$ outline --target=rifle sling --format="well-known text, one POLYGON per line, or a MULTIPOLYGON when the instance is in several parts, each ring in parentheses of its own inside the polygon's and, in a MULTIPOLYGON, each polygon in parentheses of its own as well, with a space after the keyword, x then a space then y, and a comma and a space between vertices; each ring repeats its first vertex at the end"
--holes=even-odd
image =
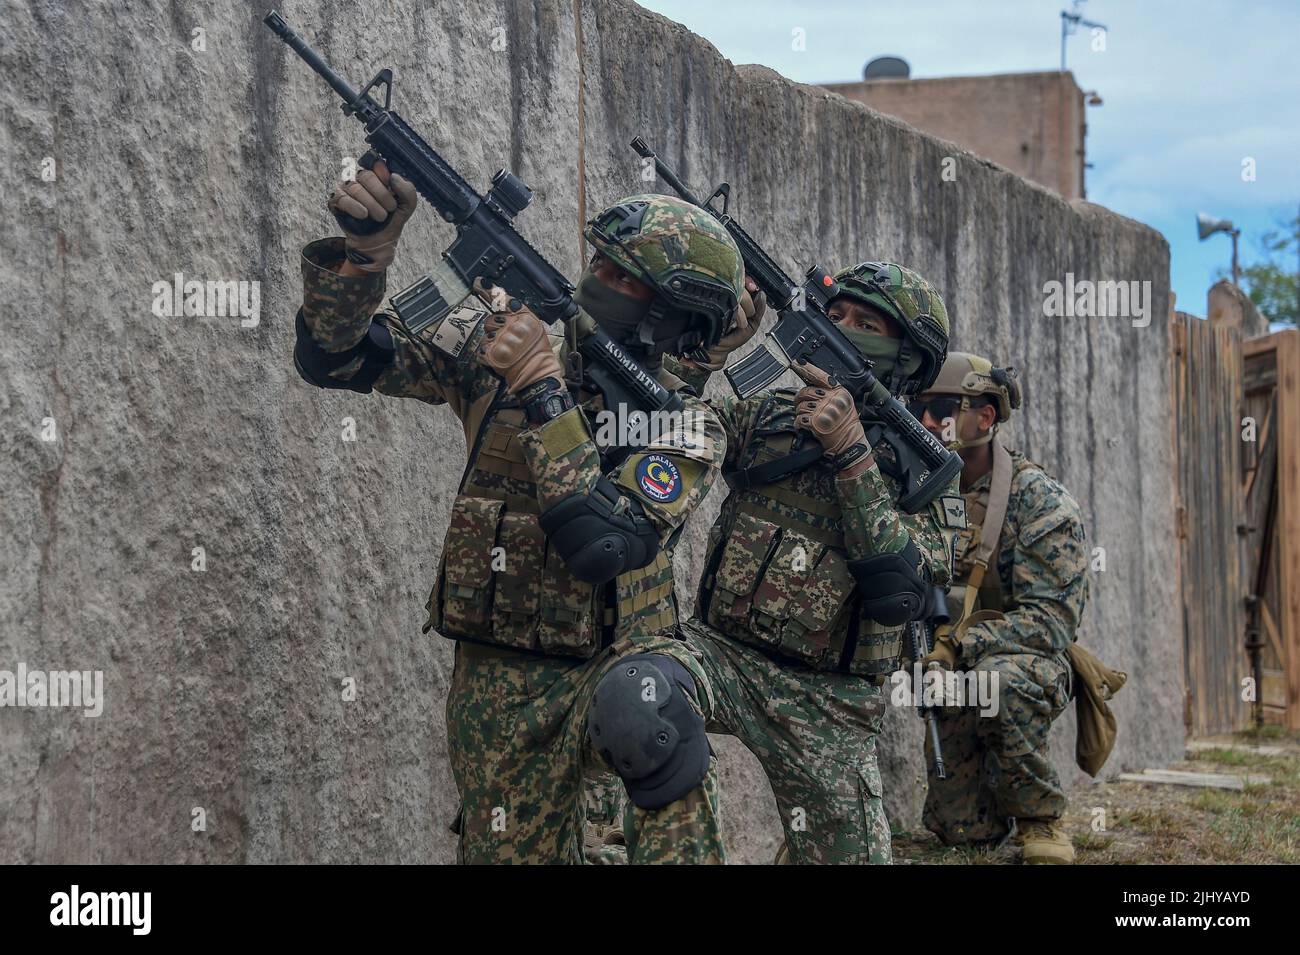
POLYGON ((979 621, 971 619, 976 599, 990 562, 995 560, 1009 501, 1013 466, 1010 454, 995 435, 992 441, 993 465, 987 509, 980 528, 980 539, 975 551, 972 568, 966 587, 962 612, 955 625, 946 625, 941 629, 946 637, 950 632, 958 643, 971 624, 979 621))
POLYGON ((823 448, 817 443, 758 465, 725 472, 724 477, 731 487, 738 490, 749 489, 775 483, 790 475, 803 470, 815 463, 823 454, 823 448))

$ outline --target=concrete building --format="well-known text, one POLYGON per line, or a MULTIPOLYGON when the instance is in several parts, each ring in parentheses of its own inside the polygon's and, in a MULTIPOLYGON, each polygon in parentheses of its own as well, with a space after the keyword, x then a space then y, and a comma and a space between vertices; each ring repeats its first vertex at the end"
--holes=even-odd
POLYGON ((1070 199, 1085 198, 1085 96, 1068 70, 979 76, 915 79, 904 76, 881 76, 855 83, 825 84, 825 88, 899 118, 925 132, 956 143, 1070 199))

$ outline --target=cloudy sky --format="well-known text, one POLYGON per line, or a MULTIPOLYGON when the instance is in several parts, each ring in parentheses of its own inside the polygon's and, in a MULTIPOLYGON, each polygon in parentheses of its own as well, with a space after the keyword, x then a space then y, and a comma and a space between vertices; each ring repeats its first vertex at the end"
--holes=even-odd
MULTIPOLYGON (((1300 0, 1088 0, 1080 6, 1083 16, 1108 27, 1104 52, 1093 52, 1086 28, 1068 40, 1068 65, 1082 89, 1098 91, 1105 104, 1089 108, 1087 198, 1159 229, 1170 242, 1173 286, 1181 309, 1204 315, 1206 289, 1230 260, 1230 240, 1223 234, 1198 242, 1194 223, 1198 211, 1233 220, 1242 231, 1242 265, 1261 257, 1260 234, 1300 208, 1300 0), (1255 159, 1255 181, 1243 182, 1242 165, 1246 157, 1255 159)), ((906 2, 819 0, 814 4, 775 0, 639 0, 640 4, 688 26, 736 63, 762 63, 799 82, 857 81, 866 60, 881 54, 898 54, 910 63, 914 78, 1059 69, 1061 11, 1072 6, 1065 0, 917 0, 906 2), (792 50, 793 29, 805 30, 806 50, 792 50)))

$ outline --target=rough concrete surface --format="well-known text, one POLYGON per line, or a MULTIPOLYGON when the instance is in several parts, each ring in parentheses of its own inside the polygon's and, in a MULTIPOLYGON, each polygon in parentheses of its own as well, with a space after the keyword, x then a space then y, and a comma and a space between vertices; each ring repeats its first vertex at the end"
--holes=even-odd
MULTIPOLYGON (((459 427, 445 408, 307 388, 290 367, 300 245, 335 230, 322 200, 362 138, 323 84, 259 23, 269 0, 112 4, 14 0, 0 32, 0 189, 9 210, 0 246, 5 342, 0 351, 0 567, 0 668, 103 670, 105 705, 98 719, 65 709, 0 708, 0 862, 450 862, 455 794, 447 763, 443 713, 452 645, 419 630, 464 449, 459 427), (153 284, 185 278, 260 281, 260 320, 155 316, 153 284), (205 548, 206 571, 192 570, 195 547, 205 548)), ((699 189, 729 178, 738 211, 790 272, 874 256, 905 262, 941 284, 956 324, 955 342, 1024 369, 1027 405, 1012 438, 1078 494, 1092 544, 1106 548, 1106 571, 1094 573, 1084 640, 1131 678, 1116 707, 1123 730, 1107 772, 1160 764, 1182 755, 1182 688, 1168 394, 1168 247, 1157 233, 1092 205, 1067 202, 969 154, 835 95, 725 60, 703 39, 624 0, 580 0, 582 59, 571 0, 359 3, 286 1, 281 12, 355 85, 392 66, 397 108, 479 188, 504 164, 536 191, 520 229, 567 274, 579 271, 581 211, 647 186, 627 142, 641 132, 699 189), (1041 286, 1069 271, 1081 278, 1151 281, 1153 321, 1140 330, 1124 319, 1045 319, 1041 286), (944 157, 952 157, 956 181, 941 178, 944 157)), ((760 862, 776 847, 775 805, 753 759, 732 741, 718 740, 732 858, 760 862)), ((919 719, 897 711, 881 744, 890 809, 899 825, 914 825, 920 802, 919 719)), ((390 289, 415 279, 451 236, 425 209, 405 234, 390 289)), ((690 593, 716 494, 679 549, 683 597, 690 593)), ((1057 760, 1072 772, 1072 716, 1056 729, 1057 760)))

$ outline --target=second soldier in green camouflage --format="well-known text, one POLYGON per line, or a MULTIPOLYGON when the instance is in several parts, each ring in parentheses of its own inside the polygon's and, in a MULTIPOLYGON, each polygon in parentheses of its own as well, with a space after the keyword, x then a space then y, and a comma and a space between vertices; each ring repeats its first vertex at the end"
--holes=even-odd
MULTIPOLYGON (((775 390, 744 401, 729 396, 711 401, 728 438, 724 474, 730 490, 712 532, 695 614, 685 626, 686 641, 699 652, 716 699, 709 728, 734 734, 759 758, 776 796, 790 859, 796 863, 890 863, 891 842, 875 748, 887 701, 881 685, 897 665, 905 625, 933 586, 949 581, 948 537, 939 503, 913 516, 898 511, 901 484, 891 475, 889 460, 868 448, 859 414, 847 390, 829 387, 820 371, 805 365, 806 388, 775 390), (811 464, 777 478, 780 460, 799 450, 811 436, 828 452, 811 464)), ((842 294, 829 304, 829 315, 858 349, 873 361, 875 374, 894 394, 906 397, 930 384, 943 361, 949 329, 947 311, 938 292, 913 270, 873 261, 837 274, 842 294)), ((715 354, 703 370, 720 369, 723 356, 715 354)))

